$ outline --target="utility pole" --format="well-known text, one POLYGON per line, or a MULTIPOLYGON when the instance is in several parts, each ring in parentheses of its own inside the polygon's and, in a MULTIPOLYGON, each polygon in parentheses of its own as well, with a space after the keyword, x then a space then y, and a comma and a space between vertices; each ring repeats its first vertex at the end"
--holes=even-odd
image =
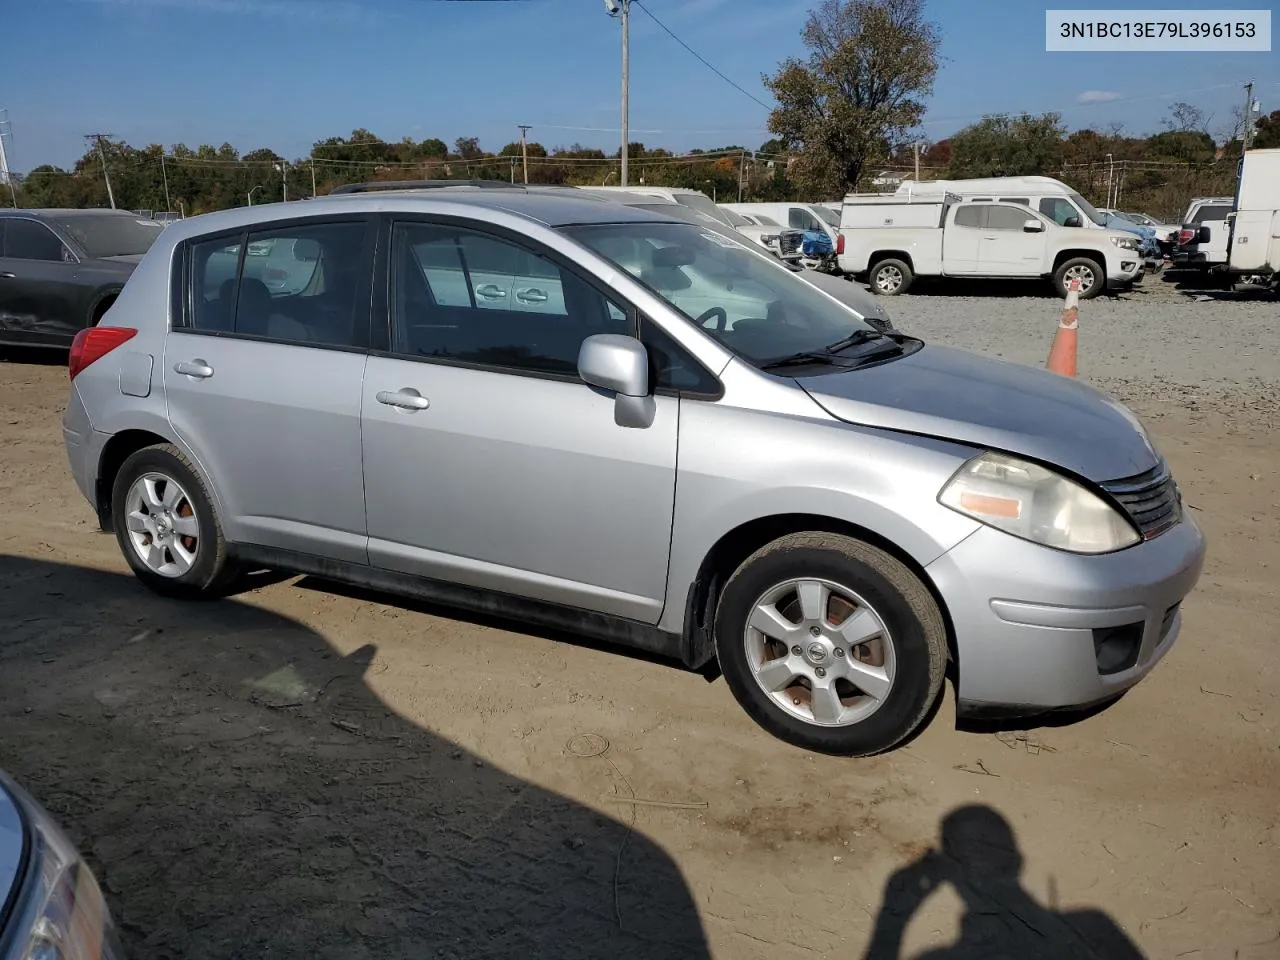
POLYGON ((113 190, 111 185, 105 152, 103 145, 103 139, 111 137, 111 133, 91 133, 84 136, 86 139, 96 141, 97 146, 103 169, 105 182, 111 208, 116 209, 113 190))
POLYGON ((288 168, 287 161, 282 159, 280 166, 282 177, 282 201, 287 203, 287 172, 288 168))
POLYGON ((8 186, 10 192, 12 205, 16 210, 18 205, 16 197, 17 191, 16 180, 9 169, 7 157, 5 150, 5 138, 11 135, 9 129, 9 122, 7 118, 7 110, 0 112, 0 182, 8 186))
POLYGON ((523 180, 526 185, 528 184, 528 165, 527 142, 527 131, 531 128, 530 125, 518 125, 520 132, 520 139, 523 167, 523 180))
POLYGON ((606 9, 610 16, 618 17, 621 22, 622 52, 621 59, 621 156, 620 185, 624 187, 628 185, 629 121, 629 9, 631 0, 604 0, 606 9))
POLYGON ((169 187, 167 177, 167 172, 165 160, 165 156, 162 152, 161 157, 162 175, 163 179, 166 205, 166 213, 171 212, 172 205, 171 204, 169 187))
POLYGON ((312 190, 312 198, 314 199, 317 195, 316 173, 314 156, 310 160, 310 167, 312 190))
POLYGON ((1253 104, 1252 91, 1255 83, 1251 80, 1244 85, 1246 94, 1242 124, 1241 140, 1242 144, 1242 154, 1248 150, 1250 137, 1252 130, 1252 108, 1253 104))
POLYGON ((1112 190, 1114 171, 1114 163, 1113 154, 1105 154, 1108 165, 1107 190, 1106 207, 1112 208, 1112 190))
POLYGON ((738 183, 738 202, 741 203, 743 194, 743 184, 746 177, 746 161, 747 155, 745 150, 741 153, 738 183))
POLYGON ((919 183, 920 175, 920 142, 916 141, 913 145, 914 153, 914 180, 919 183))

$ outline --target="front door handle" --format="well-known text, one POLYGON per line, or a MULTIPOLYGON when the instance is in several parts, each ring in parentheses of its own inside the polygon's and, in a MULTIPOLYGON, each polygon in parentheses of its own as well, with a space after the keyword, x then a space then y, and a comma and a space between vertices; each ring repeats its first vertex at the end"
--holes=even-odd
POLYGON ((506 297, 507 292, 494 283, 479 285, 476 289, 476 294, 486 299, 501 299, 506 297))
POLYGON ((375 395, 378 402, 403 410, 414 412, 429 408, 429 400, 413 388, 403 388, 397 391, 380 391, 375 395))
POLYGON ((202 359, 197 358, 191 361, 182 361, 175 363, 173 370, 177 373, 195 379, 205 379, 211 377, 215 371, 202 359))
POLYGON ((542 290, 535 288, 527 288, 516 292, 516 298, 521 301, 528 303, 542 303, 548 301, 548 295, 542 290))
POLYGON ((16 279, 16 275, 11 272, 0 272, 0 279, 16 279))

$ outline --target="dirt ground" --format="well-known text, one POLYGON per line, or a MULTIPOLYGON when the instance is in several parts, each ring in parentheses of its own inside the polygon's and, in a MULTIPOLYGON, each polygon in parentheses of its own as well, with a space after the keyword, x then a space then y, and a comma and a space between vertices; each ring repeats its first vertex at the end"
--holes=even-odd
POLYGON ((98 873, 134 958, 791 958, 1004 957, 1280 958, 1280 716, 1276 711, 1280 594, 1280 448, 1273 421, 1221 417, 1155 401, 1143 408, 1211 545, 1203 581, 1186 604, 1183 638, 1151 677, 1106 711, 1049 727, 956 730, 950 696, 920 738, 884 758, 852 761, 811 755, 771 739, 738 709, 723 683, 606 648, 298 578, 261 582, 232 600, 189 606, 157 599, 129 577, 113 538, 100 533, 66 470, 59 426, 67 375, 57 361, 0 363, 0 762, 61 819, 98 873))

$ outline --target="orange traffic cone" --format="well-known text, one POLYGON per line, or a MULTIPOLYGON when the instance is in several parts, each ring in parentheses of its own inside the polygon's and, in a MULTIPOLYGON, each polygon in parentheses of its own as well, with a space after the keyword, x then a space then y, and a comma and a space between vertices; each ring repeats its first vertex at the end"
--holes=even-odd
POLYGON ((1077 373, 1077 344, 1078 306, 1080 283, 1079 278, 1072 278, 1069 282, 1064 309, 1057 328, 1046 366, 1048 370, 1070 377, 1075 377, 1077 373))

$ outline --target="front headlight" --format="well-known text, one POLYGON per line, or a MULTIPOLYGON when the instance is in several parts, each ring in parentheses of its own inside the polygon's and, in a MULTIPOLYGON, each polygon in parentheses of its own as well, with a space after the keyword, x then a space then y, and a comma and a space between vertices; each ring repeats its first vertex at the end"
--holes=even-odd
POLYGON ((1139 542, 1139 533, 1117 509, 1085 487, 1045 467, 1000 453, 988 452, 969 461, 950 479, 939 494, 939 503, 988 525, 1035 543, 1076 553, 1095 554, 1115 551, 1139 542))
POLYGON ((1118 248, 1135 251, 1139 249, 1139 243, 1136 239, 1125 237, 1109 237, 1110 241, 1118 248))
POLYGON ((33 800, 11 784, 0 782, 18 802, 31 835, 30 855, 34 869, 11 918, 17 936, 11 939, 17 952, 9 955, 19 960, 120 960, 123 956, 116 937, 113 921, 93 873, 61 830, 33 800))

